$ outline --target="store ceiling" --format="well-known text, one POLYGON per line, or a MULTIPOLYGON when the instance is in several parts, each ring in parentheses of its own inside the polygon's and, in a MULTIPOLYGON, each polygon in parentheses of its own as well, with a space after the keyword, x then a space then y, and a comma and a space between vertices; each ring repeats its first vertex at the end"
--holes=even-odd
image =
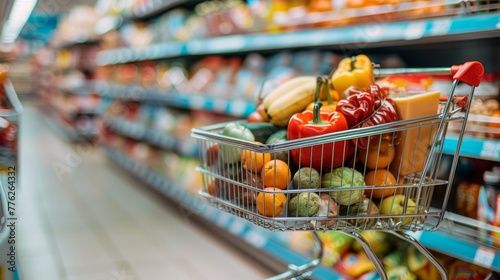
POLYGON ((35 8, 35 13, 45 13, 50 14, 65 13, 72 9, 73 7, 81 5, 87 5, 94 6, 97 0, 38 0, 38 4, 35 8))

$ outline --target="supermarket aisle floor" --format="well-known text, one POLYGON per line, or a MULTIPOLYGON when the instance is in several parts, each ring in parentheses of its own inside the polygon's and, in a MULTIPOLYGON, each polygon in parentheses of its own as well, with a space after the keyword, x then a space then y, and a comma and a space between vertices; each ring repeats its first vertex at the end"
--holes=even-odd
POLYGON ((185 220, 162 200, 125 174, 102 156, 99 149, 75 151, 76 147, 66 142, 57 135, 58 131, 51 126, 49 119, 35 107, 25 105, 20 137, 21 147, 20 195, 17 200, 19 221, 17 236, 19 263, 22 280, 109 280, 210 279, 264 279, 269 273, 217 238, 185 220))

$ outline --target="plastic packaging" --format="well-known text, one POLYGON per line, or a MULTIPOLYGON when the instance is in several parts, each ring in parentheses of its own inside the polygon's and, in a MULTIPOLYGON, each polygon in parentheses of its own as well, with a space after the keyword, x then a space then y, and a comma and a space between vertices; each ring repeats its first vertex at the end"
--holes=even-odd
MULTIPOLYGON (((478 203, 478 211, 477 218, 478 220, 491 225, 495 224, 495 223, 500 225, 500 209, 498 209, 500 206, 500 174, 492 171, 485 171, 483 175, 483 184, 479 192, 478 203)), ((480 230, 479 239, 486 242, 490 244, 492 243, 491 237, 487 236, 489 235, 487 230, 480 230)))

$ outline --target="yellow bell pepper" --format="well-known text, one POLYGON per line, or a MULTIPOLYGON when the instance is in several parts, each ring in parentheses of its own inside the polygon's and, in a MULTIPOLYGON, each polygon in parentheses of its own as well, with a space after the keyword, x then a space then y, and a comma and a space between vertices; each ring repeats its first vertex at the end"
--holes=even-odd
POLYGON ((337 91, 341 98, 345 98, 344 92, 351 86, 358 88, 363 89, 367 88, 373 81, 372 77, 373 69, 371 60, 365 55, 361 54, 350 58, 345 58, 341 60, 338 67, 334 72, 331 77, 331 81, 333 88, 337 91))

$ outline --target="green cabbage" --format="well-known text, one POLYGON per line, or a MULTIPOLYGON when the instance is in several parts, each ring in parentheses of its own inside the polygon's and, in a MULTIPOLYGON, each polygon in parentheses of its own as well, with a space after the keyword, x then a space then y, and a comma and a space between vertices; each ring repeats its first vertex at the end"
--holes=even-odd
MULTIPOLYGON (((345 167, 341 167, 333 170, 322 177, 321 187, 329 189, 339 189, 343 188, 361 186, 365 186, 364 178, 363 174, 351 168, 345 167)), ((363 192, 363 188, 358 190, 350 190, 346 191, 336 190, 330 192, 330 194, 339 204, 344 205, 351 205, 359 202, 362 198, 363 192)))

